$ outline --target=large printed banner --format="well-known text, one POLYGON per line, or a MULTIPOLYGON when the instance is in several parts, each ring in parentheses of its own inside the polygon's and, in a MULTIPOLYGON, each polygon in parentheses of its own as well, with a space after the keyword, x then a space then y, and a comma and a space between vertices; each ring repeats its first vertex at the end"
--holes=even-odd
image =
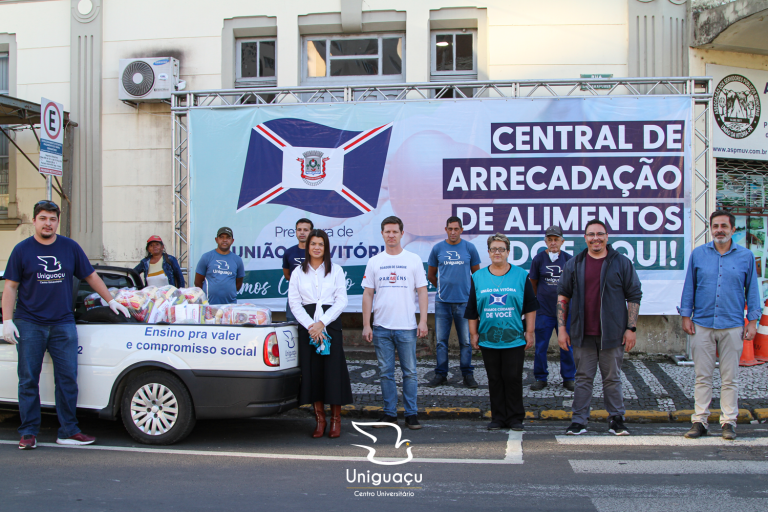
POLYGON ((281 312, 285 307, 288 284, 283 278, 282 255, 295 243, 294 226, 298 218, 307 217, 330 235, 333 261, 346 269, 350 311, 361 311, 362 279, 367 259, 384 250, 380 224, 386 216, 398 215, 404 222, 403 246, 427 261, 432 246, 445 238, 445 220, 453 214, 463 219, 464 238, 476 245, 484 266, 490 263, 485 239, 495 232, 507 233, 513 243, 509 262, 527 269, 536 253, 544 249, 543 232, 551 223, 561 225, 566 237, 565 250, 572 253, 584 250, 583 227, 593 217, 607 223, 611 244, 633 261, 643 283, 641 314, 676 314, 690 250, 691 100, 686 97, 605 98, 551 98, 276 106, 192 110, 190 114, 190 177, 191 199, 190 265, 193 273, 201 254, 215 248, 215 233, 221 225, 234 229, 234 251, 244 259, 247 277, 237 300, 258 303, 281 312))

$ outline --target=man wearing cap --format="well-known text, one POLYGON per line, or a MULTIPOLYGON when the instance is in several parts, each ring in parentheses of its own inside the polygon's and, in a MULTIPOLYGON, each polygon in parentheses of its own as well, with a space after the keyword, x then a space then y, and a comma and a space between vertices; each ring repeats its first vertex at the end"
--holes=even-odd
POLYGON ((55 402, 59 423, 57 443, 64 445, 89 445, 96 439, 80 431, 76 415, 78 392, 78 336, 74 319, 73 290, 75 278, 83 280, 106 301, 113 312, 129 316, 128 310, 113 299, 103 281, 95 271, 81 247, 73 240, 56 234, 59 224, 60 209, 53 201, 43 200, 34 205, 33 216, 34 235, 17 244, 11 253, 4 273, 5 283, 2 297, 3 319, 3 339, 17 347, 18 403, 21 421, 19 449, 28 450, 36 448, 36 440, 41 424, 39 383, 45 355, 47 351, 53 364, 53 377, 55 385, 55 402))
MULTIPOLYGON (((540 309, 537 313, 535 330, 536 342, 534 362, 534 374, 535 382, 529 387, 533 391, 538 391, 547 387, 548 374, 547 353, 552 332, 557 332, 557 290, 561 275, 566 263, 573 256, 560 249, 564 242, 562 229, 556 225, 548 227, 545 233, 546 250, 539 253, 533 258, 530 269, 529 278, 540 305, 540 309)), ((575 390, 574 382, 576 370, 572 349, 569 345, 568 350, 560 349, 560 372, 563 382, 563 386, 570 391, 575 390)), ((570 315, 566 327, 570 335, 570 315)))
POLYGON ((707 435, 710 402, 712 398, 713 378, 716 361, 719 356, 719 373, 721 381, 720 406, 720 423, 722 427, 722 438, 726 440, 736 440, 735 428, 738 415, 738 383, 739 363, 743 347, 743 340, 752 340, 756 333, 756 325, 761 313, 755 257, 751 251, 733 242, 732 237, 736 229, 734 215, 719 209, 710 216, 710 231, 713 241, 694 249, 690 256, 679 310, 683 329, 689 336, 696 377, 694 391, 695 405, 691 429, 683 435, 687 438, 694 439, 707 435), (745 303, 747 307, 745 326, 744 310, 745 303))
POLYGON ((224 226, 218 230, 215 240, 217 248, 202 255, 196 268, 195 286, 203 289, 207 295, 209 304, 228 304, 235 303, 237 299, 237 293, 242 286, 245 273, 242 258, 229 250, 234 240, 232 229, 224 226))
POLYGON ((160 287, 170 285, 180 288, 185 287, 185 280, 179 264, 176 258, 166 253, 162 239, 158 235, 153 235, 147 240, 146 249, 146 257, 141 260, 134 270, 142 275, 147 286, 153 286, 160 287))

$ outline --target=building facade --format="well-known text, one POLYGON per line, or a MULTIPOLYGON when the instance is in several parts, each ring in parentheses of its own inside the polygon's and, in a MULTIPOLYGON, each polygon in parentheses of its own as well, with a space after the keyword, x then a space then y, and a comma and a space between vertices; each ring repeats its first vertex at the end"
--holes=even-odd
MULTIPOLYGON (((585 74, 612 77, 705 76, 709 62, 766 70, 768 57, 742 45, 716 49, 693 47, 693 33, 696 5, 684 0, 541 0, 492 0, 467 3, 459 0, 327 0, 279 2, 260 0, 181 1, 55 0, 0 0, 0 93, 36 102, 45 97, 62 103, 78 126, 74 131, 71 175, 62 182, 70 201, 54 196, 54 201, 70 203, 69 234, 83 245, 91 261, 114 265, 135 265, 143 255, 146 238, 156 233, 169 243, 173 239, 172 120, 168 103, 125 103, 119 99, 120 58, 177 58, 187 91, 247 87, 277 87, 491 80, 577 78, 585 74)), ((34 203, 44 197, 44 180, 13 146, 0 140, 0 267, 4 265, 14 245, 32 234, 31 213, 34 203)), ((658 318, 650 325, 646 352, 664 352, 679 346, 682 334, 672 321, 658 318)), ((14 141, 36 162, 38 142, 29 129, 13 131, 14 141)), ((715 204, 714 188, 707 200, 715 204)))

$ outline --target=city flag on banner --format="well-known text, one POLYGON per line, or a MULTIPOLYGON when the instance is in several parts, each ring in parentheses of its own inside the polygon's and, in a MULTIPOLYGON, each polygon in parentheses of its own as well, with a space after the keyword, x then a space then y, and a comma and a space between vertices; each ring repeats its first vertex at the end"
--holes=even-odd
POLYGON ((250 207, 270 203, 286 205, 324 216, 348 218, 368 213, 376 208, 384 171, 392 128, 392 123, 357 132, 341 130, 301 119, 285 118, 265 122, 252 129, 243 175, 238 205, 238 212, 250 207))

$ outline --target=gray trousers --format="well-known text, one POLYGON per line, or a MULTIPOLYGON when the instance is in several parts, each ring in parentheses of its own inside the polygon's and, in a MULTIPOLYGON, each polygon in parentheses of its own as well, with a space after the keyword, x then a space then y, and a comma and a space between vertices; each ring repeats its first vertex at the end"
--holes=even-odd
POLYGON ((600 350, 600 336, 585 336, 581 347, 573 347, 574 358, 576 364, 575 387, 572 409, 573 413, 572 422, 584 425, 588 424, 594 379, 599 365, 602 378, 604 400, 607 411, 610 416, 623 416, 625 412, 623 400, 620 372, 624 354, 624 345, 611 349, 600 350))
POLYGON ((694 362, 696 375, 694 395, 695 399, 695 411, 691 418, 692 423, 699 422, 708 428, 709 406, 712 398, 713 378, 718 351, 720 364, 719 369, 722 384, 720 402, 721 410, 720 421, 721 425, 729 423, 735 427, 738 415, 738 382, 739 362, 743 348, 743 342, 742 337, 743 327, 737 327, 726 329, 713 329, 695 325, 695 334, 691 336, 691 349, 694 362))

